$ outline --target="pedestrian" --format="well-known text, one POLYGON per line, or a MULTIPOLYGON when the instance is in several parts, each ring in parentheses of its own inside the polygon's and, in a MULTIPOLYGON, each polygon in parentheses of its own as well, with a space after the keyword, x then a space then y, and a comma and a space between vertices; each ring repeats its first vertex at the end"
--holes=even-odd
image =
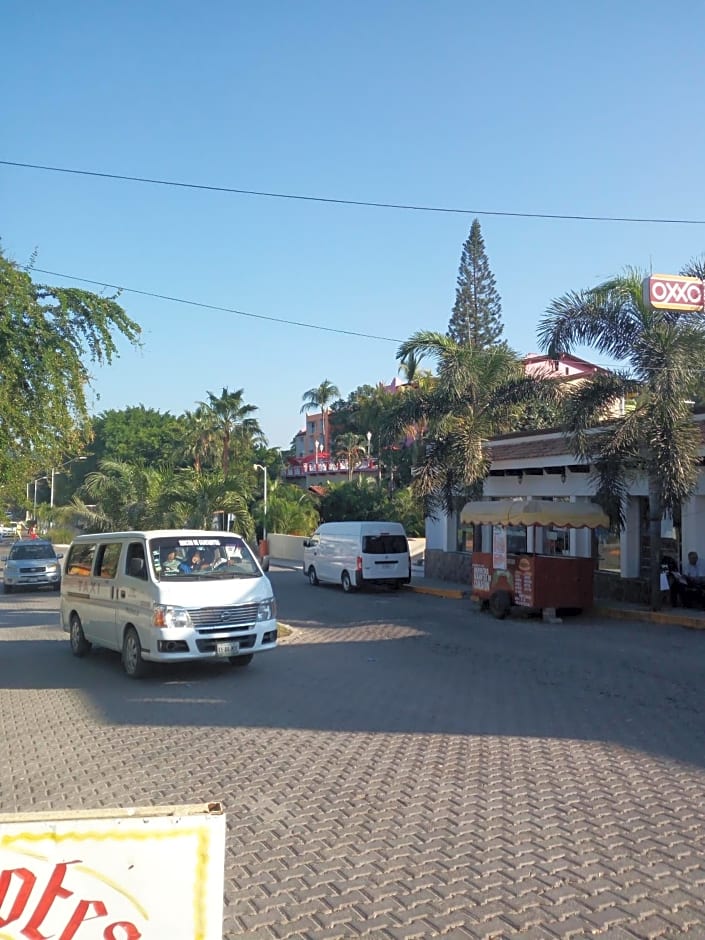
POLYGON ((705 606, 705 563, 699 557, 696 551, 692 550, 688 554, 688 562, 683 567, 683 574, 687 582, 686 591, 686 606, 691 606, 695 602, 705 606))

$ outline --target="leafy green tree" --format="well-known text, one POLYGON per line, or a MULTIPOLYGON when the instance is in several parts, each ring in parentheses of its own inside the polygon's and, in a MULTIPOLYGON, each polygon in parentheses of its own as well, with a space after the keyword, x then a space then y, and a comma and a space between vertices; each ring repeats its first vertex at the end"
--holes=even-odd
POLYGON ((469 235, 462 250, 457 281, 456 297, 447 333, 449 337, 459 343, 485 348, 499 343, 503 332, 501 313, 501 301, 489 263, 479 221, 475 219, 472 223, 469 235))
POLYGON ((109 410, 102 413, 93 420, 93 439, 91 449, 96 464, 105 459, 150 465, 158 465, 170 461, 182 433, 179 419, 168 412, 164 413, 141 404, 118 410, 109 410))
POLYGON ((648 483, 651 604, 654 609, 660 608, 661 521, 665 511, 672 512, 693 494, 698 481, 700 433, 692 419, 691 403, 705 359, 705 330, 701 315, 654 309, 645 303, 642 293, 643 274, 635 269, 627 269, 624 274, 593 288, 564 295, 552 302, 538 328, 540 344, 551 355, 570 352, 575 346, 591 346, 628 367, 628 374, 596 374, 575 390, 569 404, 568 420, 577 456, 594 464, 597 498, 613 519, 623 525, 623 508, 630 478, 644 476, 648 483), (603 424, 609 404, 618 396, 637 389, 635 408, 623 416, 603 424))
POLYGON ((89 363, 110 364, 117 355, 116 334, 120 334, 133 344, 139 344, 140 328, 116 301, 116 296, 104 297, 81 289, 57 287, 34 283, 29 274, 7 258, 0 249, 0 484, 6 498, 24 496, 24 482, 33 475, 63 461, 64 455, 79 453, 89 434, 86 391, 90 383, 89 363))
POLYGON ((432 386, 409 390, 396 398, 392 427, 400 430, 416 424, 425 427, 425 446, 414 467, 413 484, 415 495, 423 500, 425 510, 432 515, 439 509, 449 513, 454 512, 469 493, 478 490, 489 470, 489 457, 486 447, 487 441, 496 435, 513 429, 518 407, 533 401, 554 400, 557 393, 556 383, 527 376, 517 356, 503 344, 487 347, 461 343, 435 332, 422 331, 415 334, 399 348, 398 358, 412 352, 433 358, 437 363, 436 379, 432 386))
POLYGON ((402 523, 406 532, 409 537, 425 537, 425 516, 422 503, 415 495, 411 486, 405 486, 395 491, 392 496, 388 519, 402 523))
POLYGON ((302 398, 303 402, 300 412, 308 414, 313 408, 320 408, 322 413, 323 435, 324 450, 329 453, 329 447, 330 443, 327 422, 327 416, 330 410, 329 406, 340 396, 340 390, 326 378, 318 387, 310 389, 304 393, 302 398))
POLYGON ((221 467, 224 478, 228 476, 233 447, 237 445, 241 448, 251 450, 254 443, 265 439, 256 419, 252 416, 258 407, 243 402, 244 388, 231 392, 224 386, 219 397, 208 391, 208 402, 201 402, 200 406, 205 409, 205 421, 213 440, 219 443, 221 451, 221 467))
POLYGON ((353 521, 384 520, 389 518, 389 501, 387 495, 380 487, 356 481, 333 484, 327 487, 321 499, 319 510, 321 522, 336 521, 353 521))

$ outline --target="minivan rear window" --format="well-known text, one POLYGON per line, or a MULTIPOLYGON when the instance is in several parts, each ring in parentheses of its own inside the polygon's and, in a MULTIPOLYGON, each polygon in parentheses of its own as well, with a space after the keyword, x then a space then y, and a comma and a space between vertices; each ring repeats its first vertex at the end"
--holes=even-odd
POLYGON ((408 552, 408 544, 405 536, 401 535, 383 534, 372 536, 364 536, 362 542, 362 549, 363 553, 376 555, 383 554, 400 554, 408 552))

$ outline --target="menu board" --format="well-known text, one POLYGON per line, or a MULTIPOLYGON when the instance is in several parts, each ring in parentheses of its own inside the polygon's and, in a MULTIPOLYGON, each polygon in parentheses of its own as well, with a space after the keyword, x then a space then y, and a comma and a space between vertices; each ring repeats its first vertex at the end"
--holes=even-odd
POLYGON ((505 526, 493 526, 493 554, 492 563, 494 571, 501 570, 507 569, 507 535, 505 526))
POLYGON ((534 607, 533 565, 531 559, 524 556, 518 559, 514 572, 514 596, 515 604, 519 606, 534 607))

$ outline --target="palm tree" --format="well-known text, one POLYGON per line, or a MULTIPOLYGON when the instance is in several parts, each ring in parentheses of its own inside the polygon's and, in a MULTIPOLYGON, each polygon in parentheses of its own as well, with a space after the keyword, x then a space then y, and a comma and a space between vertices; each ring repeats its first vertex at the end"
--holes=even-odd
POLYGON ((187 410, 180 419, 183 425, 184 438, 182 444, 182 453, 190 459, 193 463, 194 470, 198 473, 202 472, 205 463, 213 456, 214 435, 207 408, 201 405, 192 412, 187 410))
POLYGON ((438 332, 422 331, 415 334, 399 348, 397 358, 405 359, 410 355, 431 357, 437 361, 436 380, 395 397, 392 425, 398 432, 413 425, 425 428, 426 447, 413 468, 412 486, 430 514, 440 509, 448 513, 457 510, 459 501, 471 490, 478 488, 489 471, 488 439, 512 429, 517 409, 522 403, 539 399, 553 400, 560 392, 557 383, 539 380, 526 375, 517 356, 503 344, 486 348, 460 343, 438 332))
MULTIPOLYGON (((308 535, 318 526, 319 516, 314 497, 308 492, 295 485, 289 484, 281 484, 277 479, 273 479, 270 490, 267 511, 267 520, 269 531, 279 533, 297 535, 308 535)), ((258 521, 263 521, 260 513, 258 521)))
POLYGON ((354 467, 360 458, 364 457, 367 451, 366 442, 364 438, 357 434, 349 432, 338 436, 336 443, 336 457, 347 462, 348 470, 348 479, 352 481, 353 471, 354 467))
POLYGON ((539 342, 547 354, 557 356, 581 345, 591 346, 628 367, 628 372, 593 376, 571 395, 567 417, 576 454, 594 464, 597 498, 615 522, 624 525, 624 506, 630 477, 643 476, 648 482, 651 604, 654 609, 660 608, 661 521, 665 512, 671 512, 694 493, 698 477, 699 433, 691 419, 691 403, 705 356, 705 332, 700 315, 654 309, 645 303, 642 293, 643 274, 633 268, 592 289, 568 293, 552 302, 538 328, 539 342), (617 395, 636 390, 636 407, 622 417, 603 424, 608 405, 617 395))
POLYGON ((72 502, 73 509, 84 518, 92 531, 122 531, 163 528, 211 528, 213 516, 219 513, 229 514, 234 517, 233 526, 248 539, 254 537, 254 524, 248 507, 251 494, 243 481, 225 478, 220 471, 198 472, 192 469, 151 468, 118 461, 101 461, 99 471, 89 474, 80 494, 72 502))
POLYGON ((237 441, 249 448, 256 442, 263 441, 264 436, 256 419, 250 416, 256 411, 258 407, 243 402, 244 388, 231 392, 224 386, 219 397, 208 390, 208 401, 198 403, 206 412, 206 419, 209 430, 215 440, 219 442, 221 450, 221 467, 224 478, 228 476, 230 465, 232 444, 237 441))
POLYGON ((341 396, 338 388, 326 378, 318 387, 310 389, 304 393, 302 400, 304 401, 299 413, 307 413, 314 408, 320 408, 322 415, 323 438, 324 450, 329 454, 328 437, 328 430, 326 418, 330 410, 329 405, 341 396))
POLYGON ((248 540, 254 539, 255 531, 253 519, 249 509, 251 491, 245 480, 235 476, 227 478, 219 471, 198 474, 194 471, 187 470, 181 472, 182 494, 177 507, 183 520, 181 526, 210 530, 214 516, 232 517, 232 528, 248 540))
POLYGON ((89 474, 71 505, 87 522, 93 531, 112 531, 180 527, 183 523, 178 508, 182 493, 178 472, 168 467, 157 468, 113 460, 102 460, 97 471, 89 474))
POLYGON ((432 377, 430 370, 420 368, 423 357, 412 351, 401 357, 397 357, 400 361, 398 372, 406 381, 410 385, 414 385, 423 382, 428 382, 432 377))

